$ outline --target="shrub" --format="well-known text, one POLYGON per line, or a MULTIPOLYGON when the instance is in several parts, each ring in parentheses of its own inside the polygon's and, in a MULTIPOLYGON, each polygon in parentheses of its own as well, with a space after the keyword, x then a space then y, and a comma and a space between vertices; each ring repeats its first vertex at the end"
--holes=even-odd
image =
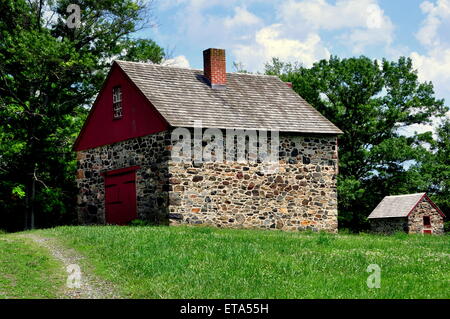
POLYGON ((449 233, 450 231, 450 221, 448 221, 444 223, 444 232, 449 233))

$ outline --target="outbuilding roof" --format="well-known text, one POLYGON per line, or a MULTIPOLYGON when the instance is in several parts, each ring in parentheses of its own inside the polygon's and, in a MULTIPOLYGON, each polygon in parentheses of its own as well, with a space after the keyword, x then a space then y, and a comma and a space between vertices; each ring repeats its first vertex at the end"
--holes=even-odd
POLYGON ((256 75, 237 73, 227 73, 226 89, 212 89, 202 71, 198 70, 170 67, 152 64, 122 61, 115 61, 136 86, 170 124, 175 127, 192 127, 195 121, 202 121, 202 127, 215 128, 250 129, 276 130, 290 132, 330 134, 340 134, 343 132, 327 119, 276 76, 256 75))
POLYGON ((378 218, 386 218, 407 217, 410 213, 421 200, 425 197, 430 203, 442 216, 444 216, 437 206, 426 196, 426 193, 414 193, 416 194, 411 194, 390 196, 386 196, 377 206, 368 217, 369 219, 378 218))

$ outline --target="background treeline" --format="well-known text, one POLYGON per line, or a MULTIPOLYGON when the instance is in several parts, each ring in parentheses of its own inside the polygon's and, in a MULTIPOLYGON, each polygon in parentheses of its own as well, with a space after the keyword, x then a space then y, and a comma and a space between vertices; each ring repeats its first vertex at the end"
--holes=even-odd
MULTIPOLYGON (((2 0, 0 7, 0 228, 11 231, 34 227, 48 227, 60 224, 76 223, 75 207, 77 192, 74 178, 76 166, 75 155, 71 148, 90 107, 104 80, 112 60, 117 59, 161 63, 166 56, 165 51, 152 40, 135 38, 136 32, 152 24, 151 9, 148 1, 124 0, 2 0), (78 4, 82 10, 79 28, 68 28, 65 19, 71 14, 66 11, 69 4, 78 4)), ((340 153, 340 169, 338 181, 340 226, 357 231, 367 229, 366 217, 382 197, 387 195, 427 191, 446 214, 450 215, 450 124, 448 119, 442 120, 435 136, 430 133, 419 134, 404 129, 412 124, 430 124, 433 118, 444 119, 447 108, 442 100, 435 98, 432 83, 420 83, 409 59, 401 58, 397 61, 374 61, 365 57, 342 59, 331 57, 308 68, 274 59, 266 65, 266 73, 279 76, 284 81, 293 82, 293 89, 345 132, 339 139, 340 153)))

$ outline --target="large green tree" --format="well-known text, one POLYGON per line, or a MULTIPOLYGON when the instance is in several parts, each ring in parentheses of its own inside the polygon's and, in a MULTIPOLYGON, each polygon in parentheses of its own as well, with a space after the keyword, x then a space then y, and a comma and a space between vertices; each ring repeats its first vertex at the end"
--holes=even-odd
POLYGON ((357 230, 367 227, 367 216, 383 196, 418 191, 432 190, 430 185, 416 167, 429 153, 423 142, 431 142, 431 133, 417 134, 409 128, 414 124, 431 124, 433 117, 442 117, 448 109, 441 100, 435 98, 432 82, 420 82, 410 59, 402 57, 395 61, 381 60, 372 60, 364 56, 344 59, 332 56, 327 60, 321 60, 309 68, 294 64, 284 63, 276 58, 266 65, 266 74, 279 75, 283 81, 293 82, 293 89, 344 132, 339 138, 339 146, 338 205, 340 226, 347 227, 357 230))
POLYGON ((423 156, 420 163, 416 166, 417 171, 426 183, 432 199, 446 214, 447 220, 450 218, 450 119, 446 118, 438 127, 436 131, 436 138, 427 141, 429 146, 429 152, 423 156))
POLYGON ((153 40, 132 38, 137 31, 149 25, 148 2, 129 0, 2 0, 0 4, 0 213, 0 228, 16 229, 23 227, 45 226, 60 222, 68 222, 73 217, 74 189, 74 155, 71 151, 71 145, 80 128, 89 106, 98 91, 112 59, 161 62, 165 53, 153 40), (79 20, 76 14, 76 8, 80 9, 79 20))

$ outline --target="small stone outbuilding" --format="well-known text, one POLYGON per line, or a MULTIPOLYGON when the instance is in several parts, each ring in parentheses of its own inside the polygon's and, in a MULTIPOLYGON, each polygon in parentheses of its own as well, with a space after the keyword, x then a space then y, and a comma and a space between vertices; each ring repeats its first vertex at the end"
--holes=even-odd
POLYGON ((442 212, 430 199, 425 193, 418 193, 416 194, 411 194, 391 196, 386 196, 371 213, 368 217, 370 222, 372 231, 380 233, 392 233, 402 231, 407 233, 440 234, 444 233, 444 220, 445 216, 442 212))

